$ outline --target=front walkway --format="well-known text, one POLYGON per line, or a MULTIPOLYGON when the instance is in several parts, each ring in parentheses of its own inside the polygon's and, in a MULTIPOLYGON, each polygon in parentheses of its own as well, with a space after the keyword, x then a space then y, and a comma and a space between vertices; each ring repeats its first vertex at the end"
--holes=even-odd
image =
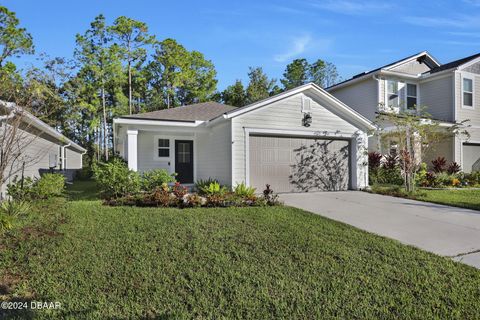
POLYGON ((297 207, 356 227, 373 233, 398 240, 403 243, 411 245, 444 256, 451 257, 456 260, 480 268, 480 211, 452 207, 424 202, 354 191, 347 191, 343 192, 326 192, 282 194, 280 198, 284 201, 286 205, 297 207))

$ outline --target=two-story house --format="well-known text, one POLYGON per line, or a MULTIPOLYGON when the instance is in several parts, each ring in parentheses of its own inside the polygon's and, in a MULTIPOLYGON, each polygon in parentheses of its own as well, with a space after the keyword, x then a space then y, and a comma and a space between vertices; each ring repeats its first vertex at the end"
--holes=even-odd
MULTIPOLYGON (((330 87, 327 91, 352 108, 370 120, 374 121, 378 113, 390 110, 414 110, 419 107, 426 108, 426 112, 446 126, 468 119, 470 138, 460 135, 446 139, 435 147, 429 159, 443 156, 449 161, 454 161, 460 164, 465 172, 480 171, 480 53, 444 64, 439 63, 432 55, 425 51, 367 72, 361 73, 347 80, 330 87)), ((392 152, 396 146, 396 142, 382 139, 382 143, 374 134, 369 140, 369 151, 378 151, 384 154, 392 152)))

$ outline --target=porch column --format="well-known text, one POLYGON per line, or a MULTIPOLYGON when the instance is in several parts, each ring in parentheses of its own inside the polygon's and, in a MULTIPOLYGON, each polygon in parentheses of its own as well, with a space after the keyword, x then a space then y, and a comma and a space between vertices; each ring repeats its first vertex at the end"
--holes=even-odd
POLYGON ((128 168, 134 171, 137 171, 138 167, 137 158, 137 142, 138 130, 127 130, 127 146, 128 152, 127 156, 128 168))

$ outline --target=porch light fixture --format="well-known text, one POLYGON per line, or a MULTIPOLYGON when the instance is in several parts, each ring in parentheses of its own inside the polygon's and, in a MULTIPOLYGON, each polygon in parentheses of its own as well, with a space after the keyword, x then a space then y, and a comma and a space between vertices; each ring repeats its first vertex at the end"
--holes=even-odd
POLYGON ((302 121, 303 126, 307 127, 311 127, 310 126, 312 122, 312 117, 310 113, 304 113, 302 121))

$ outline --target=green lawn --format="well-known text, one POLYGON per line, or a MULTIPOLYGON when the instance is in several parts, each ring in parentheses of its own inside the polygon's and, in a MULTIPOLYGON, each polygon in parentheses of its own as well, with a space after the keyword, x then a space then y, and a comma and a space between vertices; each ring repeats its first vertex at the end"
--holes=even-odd
POLYGON ((480 190, 456 189, 458 190, 422 190, 422 192, 418 199, 419 200, 454 206, 462 207, 471 209, 480 210, 480 190))
POLYGON ((473 268, 294 208, 284 207, 222 209, 170 209, 115 207, 104 207, 97 201, 88 200, 96 194, 88 182, 74 187, 70 202, 55 201, 43 204, 24 228, 0 240, 0 279, 3 283, 3 299, 28 299, 62 302, 61 310, 8 315, 20 317, 35 316, 41 319, 60 318, 117 319, 146 318, 242 318, 259 319, 282 318, 394 319, 403 318, 480 319, 480 271, 473 268))
POLYGON ((434 190, 428 189, 419 189, 413 194, 408 194, 405 192, 403 187, 388 185, 374 185, 371 192, 376 193, 409 198, 417 200, 441 204, 477 210, 480 210, 480 189, 438 189, 434 190))

